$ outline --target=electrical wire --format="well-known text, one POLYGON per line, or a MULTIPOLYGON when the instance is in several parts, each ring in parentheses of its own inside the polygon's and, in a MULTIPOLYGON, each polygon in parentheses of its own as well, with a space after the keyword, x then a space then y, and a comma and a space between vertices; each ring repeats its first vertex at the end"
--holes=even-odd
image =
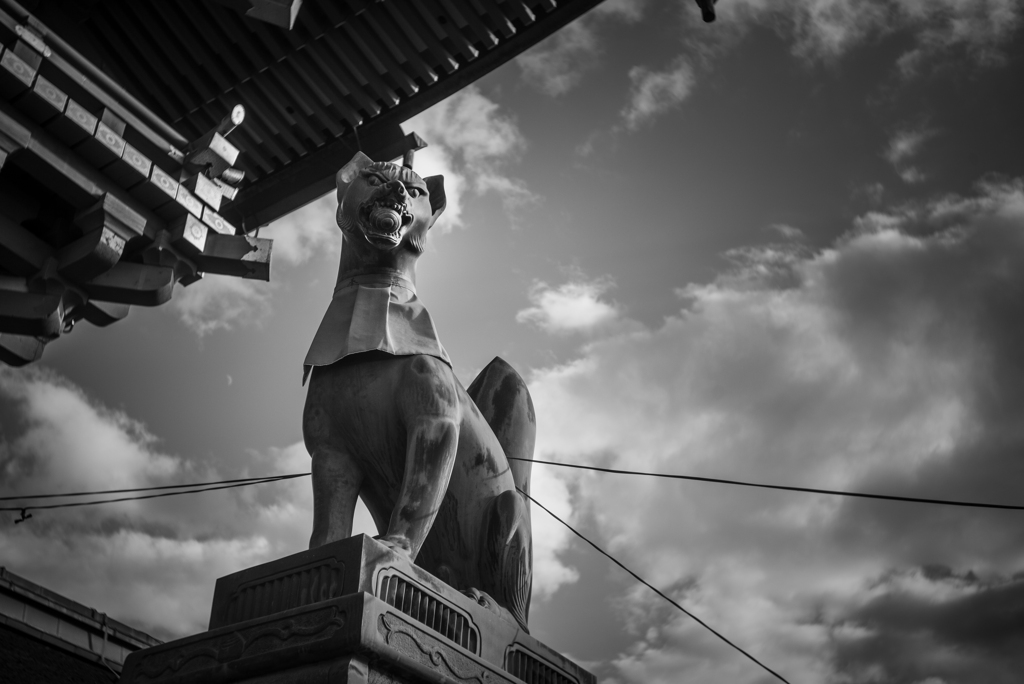
MULTIPOLYGON (((26 506, 0 507, 0 511, 21 511, 22 520, 32 517, 26 511, 79 507, 191 494, 282 481, 311 475, 311 473, 295 473, 281 475, 187 484, 52 494, 41 494, 0 497, 0 501, 22 501, 34 499, 62 498, 156 491, 160 493, 109 499, 26 506)), ((683 480, 826 495, 940 505, 1009 510, 1024 510, 1024 505, 999 504, 843 491, 751 482, 709 477, 625 470, 526 458, 507 457, 512 460, 552 466, 614 474, 683 480)), ((588 538, 530 495, 517 487, 518 491, 602 555, 731 647, 785 684, 790 684, 786 679, 682 606, 588 538)))
MULTIPOLYGON (((544 460, 507 457, 512 460, 573 469, 586 470, 614 474, 683 480, 826 495, 884 500, 912 503, 1007 510, 1024 510, 1024 505, 1003 504, 854 492, 752 482, 710 477, 625 470, 544 460)), ((199 489, 194 491, 207 491, 230 487, 218 487, 229 484, 239 486, 305 477, 311 473, 294 473, 289 474, 162 486, 77 492, 38 494, 0 497, 0 501, 25 501, 33 499, 61 498, 180 489, 191 490, 205 486, 210 489, 199 489)), ((67 507, 63 504, 55 506, 0 507, 0 511, 22 510, 67 507)), ((89 505, 157 497, 147 496, 88 502, 89 505)), ((194 493, 191 491, 182 491, 177 494, 194 493)))
MULTIPOLYGON (((289 474, 188 484, 78 492, 0 497, 0 501, 17 501, 159 491, 159 493, 109 499, 24 506, 0 507, 0 511, 20 511, 22 516, 20 522, 32 517, 27 511, 78 507, 191 494, 281 481, 308 476, 312 473, 295 473, 289 474)), ((511 460, 612 474, 683 480, 826 495, 940 505, 1009 510, 1024 510, 1024 505, 1000 504, 843 491, 752 482, 710 477, 625 470, 543 460, 507 457, 511 460)), ((789 684, 786 679, 682 606, 581 533, 530 495, 517 487, 517 490, 594 549, 721 640, 782 682, 789 684)))
POLYGON ((0 507, 0 511, 21 511, 24 519, 24 512, 31 510, 44 510, 88 506, 136 500, 150 499, 205 492, 275 482, 310 475, 308 473, 275 476, 253 481, 238 482, 224 485, 189 489, 182 491, 165 492, 156 494, 79 502, 70 502, 33 506, 0 507))
POLYGON ((294 474, 277 475, 258 477, 233 479, 207 482, 135 488, 104 490, 84 492, 56 493, 0 497, 0 501, 72 497, 100 495, 189 488, 236 483, 260 483, 266 481, 282 480, 306 476, 310 473, 298 473, 294 474))
POLYGON ((612 469, 602 467, 514 457, 507 457, 511 460, 614 474, 685 480, 749 487, 858 498, 874 499, 925 504, 1008 510, 1024 510, 1024 505, 999 504, 953 500, 937 499, 844 491, 760 483, 708 477, 612 469))
MULTIPOLYGON (((62 498, 156 491, 160 493, 109 499, 24 506, 0 507, 0 511, 20 511, 22 516, 20 522, 31 517, 26 511, 79 507, 192 494, 281 481, 308 476, 312 473, 295 473, 282 475, 187 484, 79 492, 0 497, 0 501, 22 501, 36 499, 62 498)), ((684 480, 798 492, 938 505, 1011 510, 1024 510, 1024 505, 998 504, 853 492, 751 482, 709 477, 624 470, 543 460, 508 457, 509 459, 546 465, 613 474, 684 480)), ((581 533, 534 498, 517 487, 517 490, 580 538, 644 585, 723 641, 785 684, 790 684, 787 680, 672 599, 581 533)))
POLYGON ((530 495, 517 487, 518 491, 556 520, 561 523, 577 536, 628 573, 635 579, 653 591, 659 596, 681 611, 724 642, 742 654, 785 684, 789 684, 788 680, 767 666, 755 657, 720 633, 639 575, 585 536, 530 495))

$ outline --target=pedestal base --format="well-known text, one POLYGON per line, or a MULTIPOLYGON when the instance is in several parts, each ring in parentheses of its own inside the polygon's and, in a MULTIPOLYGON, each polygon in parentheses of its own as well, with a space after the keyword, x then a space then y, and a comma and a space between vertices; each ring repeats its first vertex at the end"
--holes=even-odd
POLYGON ((133 653, 124 664, 122 684, 420 684, 475 683, 480 684, 595 684, 594 676, 522 631, 516 623, 490 611, 363 534, 223 577, 217 582, 211 615, 210 631, 133 653))

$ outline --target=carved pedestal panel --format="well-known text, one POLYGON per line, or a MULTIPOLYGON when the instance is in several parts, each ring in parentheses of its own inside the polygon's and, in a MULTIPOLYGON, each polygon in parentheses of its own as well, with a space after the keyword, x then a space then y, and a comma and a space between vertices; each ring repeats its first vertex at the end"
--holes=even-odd
POLYGON ((519 626, 453 589, 370 538, 360 535, 226 576, 217 581, 209 631, 134 653, 126 660, 121 681, 126 684, 391 684, 502 684, 594 684, 594 676, 522 631, 519 626))

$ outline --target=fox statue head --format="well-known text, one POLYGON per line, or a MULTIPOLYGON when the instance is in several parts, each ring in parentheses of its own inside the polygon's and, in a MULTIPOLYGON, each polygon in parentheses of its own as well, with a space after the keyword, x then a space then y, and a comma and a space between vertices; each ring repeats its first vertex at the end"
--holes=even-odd
POLYGON ((443 177, 439 175, 422 178, 410 168, 387 162, 375 162, 362 152, 358 152, 336 175, 338 199, 337 222, 347 240, 361 241, 383 251, 410 249, 418 255, 423 252, 427 232, 446 207, 443 177))

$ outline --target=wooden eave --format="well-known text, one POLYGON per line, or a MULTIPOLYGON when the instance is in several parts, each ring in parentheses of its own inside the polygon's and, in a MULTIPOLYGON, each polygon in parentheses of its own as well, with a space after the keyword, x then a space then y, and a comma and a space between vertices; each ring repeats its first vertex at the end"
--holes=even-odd
POLYGON ((170 300, 176 283, 187 287, 207 273, 269 280, 272 242, 250 232, 331 190, 336 170, 359 149, 378 161, 395 159, 426 144, 413 132, 403 133, 401 123, 479 78, 597 4, 595 0, 305 0, 291 31, 247 16, 237 8, 253 1, 286 7, 285 0, 36 0, 31 13, 14 0, 0 0, 0 362, 19 366, 39 359, 45 346, 83 320, 104 327, 124 318, 132 306, 156 306, 170 300), (232 131, 223 118, 238 104, 246 109, 245 121, 232 131), (237 189, 231 187, 223 170, 242 169, 247 177, 237 189))
POLYGON ((396 157, 415 142, 401 134, 401 123, 483 76, 592 8, 600 0, 304 0, 292 31, 259 21, 214 0, 105 0, 48 0, 37 8, 41 22, 52 27, 82 55, 100 67, 138 101, 187 140, 194 140, 209 130, 236 104, 244 104, 249 118, 232 135, 232 142, 243 151, 238 165, 248 176, 237 198, 222 211, 226 219, 249 230, 272 221, 330 190, 335 172, 358 148, 378 158, 396 157))

